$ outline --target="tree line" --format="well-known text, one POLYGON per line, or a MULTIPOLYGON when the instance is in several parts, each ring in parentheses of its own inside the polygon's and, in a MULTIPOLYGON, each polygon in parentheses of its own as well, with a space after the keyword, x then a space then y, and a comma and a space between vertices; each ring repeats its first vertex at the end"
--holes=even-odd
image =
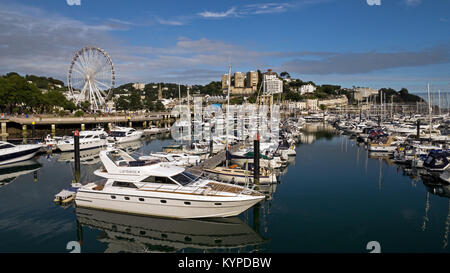
MULTIPOLYGON (((77 109, 74 103, 66 99, 66 98, 59 90, 43 90, 31 81, 37 76, 29 76, 23 77, 16 73, 12 72, 5 75, 0 76, 0 110, 2 113, 25 114, 31 114, 54 113, 59 112, 63 109, 69 111, 73 111, 77 109)), ((61 82, 53 79, 42 80, 44 79, 39 79, 39 86, 49 88, 49 83, 56 84, 60 84, 65 85, 61 82)))

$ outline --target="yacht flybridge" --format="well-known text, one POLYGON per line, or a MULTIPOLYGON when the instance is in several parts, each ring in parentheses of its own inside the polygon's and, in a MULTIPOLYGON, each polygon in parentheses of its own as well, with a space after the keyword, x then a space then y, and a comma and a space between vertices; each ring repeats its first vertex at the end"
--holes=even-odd
POLYGON ((177 218, 196 218, 236 216, 251 207, 265 198, 264 194, 246 187, 232 185, 211 180, 197 177, 181 168, 168 163, 164 163, 157 159, 149 160, 136 160, 121 150, 115 151, 100 151, 100 158, 104 167, 94 172, 96 175, 107 179, 106 183, 89 183, 79 189, 75 201, 77 206, 136 214, 148 215, 177 218))

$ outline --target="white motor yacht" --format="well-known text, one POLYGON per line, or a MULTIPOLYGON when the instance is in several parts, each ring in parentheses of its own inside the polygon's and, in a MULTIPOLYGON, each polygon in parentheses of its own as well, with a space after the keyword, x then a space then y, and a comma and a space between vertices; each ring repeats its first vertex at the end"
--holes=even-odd
POLYGON ((28 160, 35 156, 37 152, 42 148, 42 144, 25 144, 17 145, 4 141, 0 141, 0 165, 10 164, 11 163, 28 160))
POLYGON ((128 127, 114 127, 109 134, 108 138, 107 136, 108 141, 118 143, 122 143, 135 141, 139 140, 142 136, 143 135, 143 131, 128 127))
POLYGON ((42 147, 47 150, 55 150, 57 149, 57 145, 58 141, 60 141, 64 139, 64 137, 56 137, 58 136, 52 137, 49 133, 44 139, 43 144, 42 142, 42 147))
MULTIPOLYGON (((106 146, 107 144, 106 136, 107 136, 106 132, 102 129, 100 130, 88 130, 79 132, 79 138, 80 150, 83 150, 96 148, 106 146)), ((70 137, 57 142, 57 148, 63 152, 70 151, 74 151, 74 137, 70 137)))
POLYGON ((151 152, 149 156, 143 156, 139 157, 139 160, 151 160, 156 158, 161 159, 162 162, 167 162, 173 164, 177 166, 194 166, 199 164, 201 160, 200 156, 196 155, 191 155, 184 153, 169 153, 159 152, 157 153, 152 153, 151 152))
POLYGON ((154 134, 158 134, 162 132, 163 131, 159 128, 153 125, 150 125, 149 128, 143 130, 144 134, 150 134, 150 135, 154 134))
POLYGON ((251 207, 265 198, 263 194, 250 188, 218 182, 213 180, 200 178, 189 173, 183 168, 155 160, 144 161, 135 159, 122 151, 118 150, 121 160, 115 160, 111 151, 101 151, 100 155, 104 168, 94 172, 96 175, 107 179, 106 184, 89 183, 79 189, 75 199, 77 207, 83 207, 137 214, 177 218, 196 218, 236 216, 251 207))

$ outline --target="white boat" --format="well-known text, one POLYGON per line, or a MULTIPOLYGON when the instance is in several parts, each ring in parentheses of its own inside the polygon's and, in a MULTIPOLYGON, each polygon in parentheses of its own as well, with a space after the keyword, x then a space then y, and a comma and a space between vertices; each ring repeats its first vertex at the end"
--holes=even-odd
POLYGON ((176 218, 195 218, 236 216, 251 207, 266 197, 259 192, 248 188, 196 177, 190 173, 186 172, 184 168, 174 166, 157 160, 147 161, 136 160, 119 149, 118 154, 123 159, 115 161, 111 152, 101 150, 100 155, 104 168, 94 172, 96 175, 107 179, 106 184, 89 183, 79 189, 75 198, 76 206, 137 214, 176 218))
POLYGON ((368 147, 368 151, 371 153, 382 153, 393 154, 396 150, 398 146, 399 142, 397 142, 395 137, 391 136, 389 136, 386 141, 387 142, 381 142, 383 141, 369 143, 368 147))
POLYGON ((52 137, 49 133, 44 139, 43 144, 42 142, 42 147, 47 150, 56 150, 57 148, 57 142, 62 140, 65 138, 63 137, 56 137, 58 136, 52 137))
MULTIPOLYGON (((79 138, 80 150, 83 150, 96 148, 106 146, 107 144, 106 136, 107 136, 106 132, 102 129, 100 130, 88 130, 79 132, 79 138)), ((63 152, 70 151, 74 151, 74 137, 70 137, 57 142, 57 148, 63 152)))
POLYGON ((139 140, 142 136, 143 135, 143 131, 128 127, 114 127, 109 134, 110 135, 106 139, 111 142, 120 143, 131 142, 139 140))
POLYGON ((441 179, 447 183, 448 184, 450 184, 450 170, 448 169, 446 170, 439 175, 440 179, 441 179))
POLYGON ((196 155, 192 155, 184 153, 169 153, 159 152, 157 153, 152 153, 151 152, 149 156, 143 156, 139 157, 139 160, 148 160, 159 159, 163 162, 167 162, 177 166, 195 166, 199 164, 201 160, 200 156, 196 155))
POLYGON ((0 141, 0 165, 10 164, 11 163, 28 160, 35 156, 38 151, 42 148, 42 144, 25 144, 17 145, 4 141, 0 141))
MULTIPOLYGON (((215 178, 217 180, 239 184, 254 184, 254 176, 253 171, 246 171, 246 170, 234 167, 234 168, 228 167, 230 168, 224 167, 217 167, 213 169, 203 169, 204 173, 209 177, 215 178)), ((271 184, 277 182, 276 175, 268 169, 261 168, 259 180, 259 184, 271 184)))
POLYGON ((162 130, 161 129, 155 126, 151 125, 150 124, 149 128, 143 130, 144 134, 151 134, 149 135, 158 134, 162 132, 162 130))

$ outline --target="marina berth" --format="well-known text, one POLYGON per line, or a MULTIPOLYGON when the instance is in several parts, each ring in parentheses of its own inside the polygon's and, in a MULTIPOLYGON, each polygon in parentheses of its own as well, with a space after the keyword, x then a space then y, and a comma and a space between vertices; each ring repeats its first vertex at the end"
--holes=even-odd
POLYGON ((264 195, 250 188, 220 182, 195 176, 182 168, 156 160, 136 160, 119 149, 116 154, 110 151, 101 151, 100 155, 104 168, 94 171, 96 175, 107 179, 106 183, 89 183, 78 190, 75 200, 77 207, 83 207, 137 214, 176 218, 196 218, 236 216, 264 199, 264 195))
POLYGON ((113 127, 108 135, 107 140, 110 142, 118 143, 118 144, 122 143, 133 142, 139 140, 143 135, 143 131, 128 127, 113 127))
POLYGON ((28 160, 34 157, 42 148, 42 144, 23 144, 17 145, 4 141, 0 141, 0 165, 4 165, 22 161, 28 160))

